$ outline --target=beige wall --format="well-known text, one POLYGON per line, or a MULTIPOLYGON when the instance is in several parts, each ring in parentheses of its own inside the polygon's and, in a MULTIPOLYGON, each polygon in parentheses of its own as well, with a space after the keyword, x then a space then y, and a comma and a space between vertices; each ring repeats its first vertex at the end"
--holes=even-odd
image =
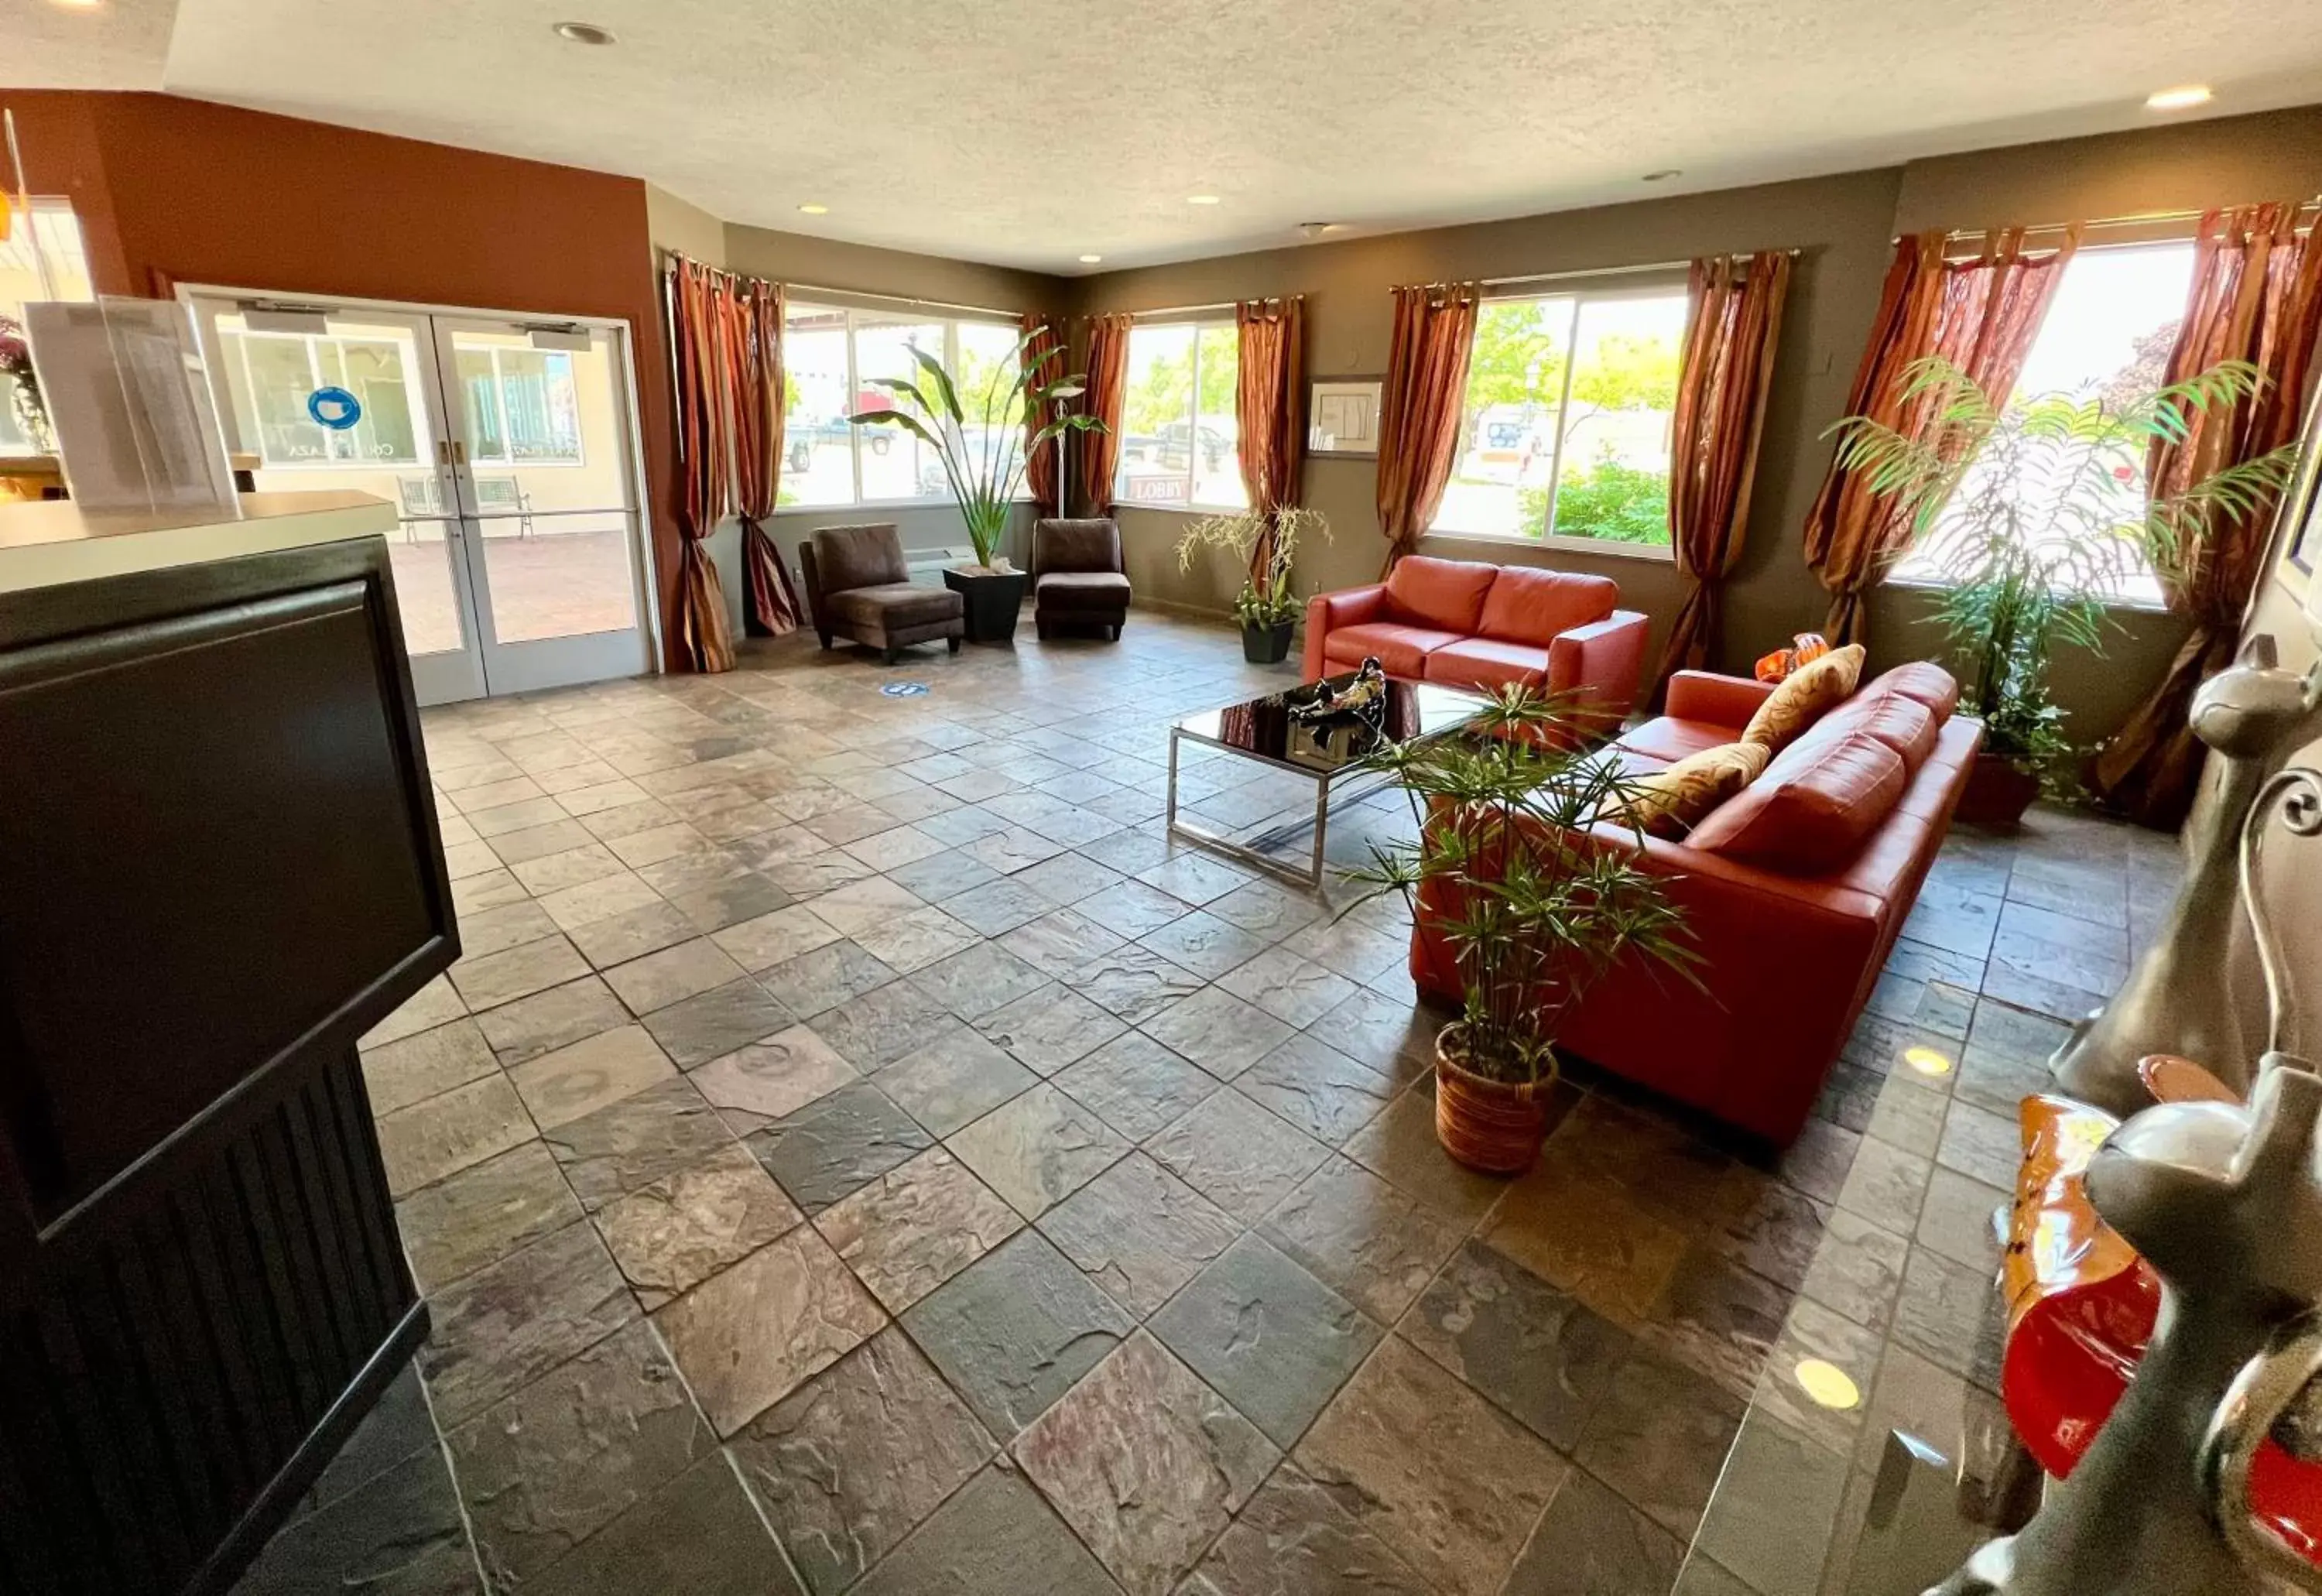
MULTIPOLYGON (((1495 223, 1353 240, 1096 276, 1076 282, 1075 314, 1199 305, 1263 295, 1307 295, 1312 377, 1377 375, 1385 366, 1393 285, 1423 280, 1585 271, 1775 247, 1800 251, 1778 361, 1744 555, 1727 588, 1723 666, 1732 670, 1824 619, 1828 598, 1802 561, 1800 532, 1830 458, 1822 431, 1841 416, 1898 231, 2097 218, 2310 194, 2322 186, 2322 107, 1951 157, 1874 171, 1495 223)), ((2061 661, 2054 683, 2078 736, 2091 740, 2114 731, 2173 654, 2184 628, 2170 616, 2127 610, 2106 658, 2061 661)), ((1299 587, 1323 590, 1374 579, 1381 559, 1369 461, 1310 461, 1304 501, 1326 513, 1337 543, 1301 556, 1299 587)), ((1126 508, 1120 515, 1139 597, 1223 612, 1238 579, 1227 562, 1212 561, 1181 575, 1169 547, 1184 517, 1168 511, 1126 508)), ((1623 583, 1623 602, 1654 616, 1656 650, 1680 596, 1673 566, 1633 556, 1431 537, 1425 552, 1458 558, 1516 561, 1603 572, 1623 583)), ((1936 647, 1924 594, 1892 587, 1873 596, 1870 634, 1874 664, 1925 654, 1936 647)))

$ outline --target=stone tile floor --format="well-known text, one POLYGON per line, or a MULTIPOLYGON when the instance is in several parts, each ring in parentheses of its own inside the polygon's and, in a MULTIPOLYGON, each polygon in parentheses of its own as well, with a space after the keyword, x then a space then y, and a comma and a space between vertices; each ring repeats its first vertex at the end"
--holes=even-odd
MULTIPOLYGON (((1571 1085, 1541 1163, 1513 1183, 1462 1172, 1435 1148, 1426 1067, 1437 1017, 1414 1007, 1399 905, 1324 903, 1163 840, 1166 722, 1288 677, 1242 665, 1229 632, 1139 613, 1120 642, 916 652, 895 670, 793 638, 753 648, 735 674, 624 682, 430 712, 425 727, 466 956, 365 1041, 364 1061, 411 1264, 434 1309, 432 1341, 243 1584, 247 1591, 1043 1592, 1829 1593, 1880 1590, 1863 1526, 1890 1427, 1926 1439, 1997 1512, 2022 1479, 1996 1401, 1993 1212, 2012 1176, 2012 1109, 2073 1016, 2116 983, 2174 883, 2169 840, 2046 810, 2015 838, 1952 837, 1806 1135, 1775 1159, 1599 1081, 1571 1085), (1819 1406, 1796 1372, 1809 1358, 1834 1366, 1859 1401, 1819 1406)), ((1212 821, 1246 825, 1284 798, 1189 746, 1183 791, 1212 821)), ((1402 823, 1385 794, 1334 828, 1334 855, 1402 823)))

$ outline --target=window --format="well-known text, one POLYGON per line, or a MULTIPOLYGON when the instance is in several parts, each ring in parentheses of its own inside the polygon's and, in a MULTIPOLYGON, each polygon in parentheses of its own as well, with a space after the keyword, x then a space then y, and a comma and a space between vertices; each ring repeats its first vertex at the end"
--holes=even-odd
MULTIPOLYGON (((416 352, 408 337, 251 332, 237 317, 219 320, 220 355, 229 367, 229 386, 237 406, 240 437, 260 453, 262 467, 412 466, 424 461, 407 374, 416 368, 416 352), (325 385, 343 387, 357 397, 362 415, 353 428, 343 432, 325 429, 310 416, 307 397, 325 385)), ((497 438, 498 454, 477 453, 478 460, 507 460, 507 422, 492 396, 497 385, 492 361, 481 351, 461 352, 461 374, 479 418, 480 437, 497 438), (483 361, 480 375, 471 371, 471 360, 483 361)), ((577 461, 577 421, 568 421, 575 455, 577 461)), ((569 370, 564 386, 569 417, 571 388, 569 370)))
MULTIPOLYGON (((0 247, 0 314, 21 324, 24 303, 46 297, 84 302, 95 297, 79 228, 69 200, 36 196, 32 199, 28 222, 21 220, 0 247), (40 268, 43 260, 49 271, 44 291, 40 268)), ((36 448, 19 423, 13 392, 0 391, 0 455, 33 453, 36 448)))
POLYGON ((959 395, 969 452, 1001 447, 1003 429, 1021 449, 1020 422, 996 415, 1000 394, 1016 375, 1009 366, 1021 334, 1013 323, 930 317, 909 313, 794 304, 786 308, 783 351, 786 392, 784 459, 778 501, 783 506, 813 507, 884 503, 949 501, 952 488, 937 452, 905 429, 853 426, 846 419, 850 414, 895 408, 899 402, 870 378, 921 377, 911 352, 916 347, 943 360, 959 395), (989 407, 996 413, 989 429, 979 419, 989 407))
POLYGON ((1233 322, 1140 324, 1130 330, 1115 497, 1125 504, 1213 509, 1244 509, 1248 504, 1240 472, 1237 433, 1238 331, 1233 322))
POLYGON ((1624 543, 1666 551, 1671 423, 1687 308, 1685 293, 1654 287, 1486 300, 1479 311, 1458 455, 1431 531, 1471 536, 1624 543))
MULTIPOLYGON (((2025 360, 2010 404, 2054 394, 2101 400, 2114 409, 2142 397, 2161 385, 2191 287, 2195 247, 2188 242, 2083 249, 2070 261, 2025 360)), ((2116 467, 2112 486, 2087 490, 2118 496, 2116 503, 2086 506, 2094 515, 2126 517, 2141 515, 2146 497, 2141 460, 2116 467)), ((1924 543, 1897 564, 1892 575, 1904 581, 1940 582, 1946 552, 1946 523, 1940 518, 1924 543)), ((2131 570, 2110 583, 2105 597, 2134 603, 2160 604, 2163 595, 2149 564, 2137 556, 2131 570)))

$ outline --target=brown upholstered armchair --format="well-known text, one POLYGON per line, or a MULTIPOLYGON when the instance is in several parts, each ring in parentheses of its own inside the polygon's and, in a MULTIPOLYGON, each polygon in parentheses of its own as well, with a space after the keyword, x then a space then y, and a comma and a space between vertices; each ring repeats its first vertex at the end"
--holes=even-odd
POLYGON ((827 527, 815 532, 799 551, 812 620, 824 649, 830 648, 835 633, 882 652, 888 663, 894 663, 900 648, 941 638, 955 654, 961 648, 964 629, 962 595, 947 588, 912 584, 896 526, 891 523, 827 527))
POLYGON ((1051 625, 1077 623, 1104 627, 1111 639, 1118 640, 1133 594, 1125 570, 1119 528, 1111 518, 1041 518, 1033 526, 1031 570, 1034 587, 1036 630, 1042 639, 1049 635, 1051 625))

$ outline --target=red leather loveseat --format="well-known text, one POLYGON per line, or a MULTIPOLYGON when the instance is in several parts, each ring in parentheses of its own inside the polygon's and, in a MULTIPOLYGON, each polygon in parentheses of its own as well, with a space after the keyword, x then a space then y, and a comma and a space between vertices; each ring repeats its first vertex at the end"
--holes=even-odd
MULTIPOLYGON (((1863 1009, 1940 846, 1981 739, 1980 723, 1952 714, 1957 685, 1937 667, 1907 665, 1866 684, 1806 729, 1749 787, 1712 811, 1684 842, 1643 836, 1621 823, 1593 826, 1595 845, 1620 850, 1666 879, 1697 953, 1699 989, 1660 967, 1624 961, 1566 1018, 1557 1047, 1780 1145, 1796 1139, 1863 1009), (1814 868, 1786 865, 1767 844, 1785 841, 1759 831, 1745 844, 1727 811, 1832 766, 1838 767, 1835 830, 1846 834, 1814 868), (1866 737, 1889 738, 1897 723, 1906 729, 1875 792, 1851 780, 1850 763, 1866 737)), ((1641 777, 1693 753, 1736 741, 1772 688, 1744 679, 1680 670, 1669 681, 1666 715, 1625 733, 1612 747, 1628 772, 1641 777)), ((1410 968, 1422 991, 1458 1005, 1458 971, 1423 892, 1410 968)), ((1814 853, 1818 837, 1786 839, 1814 853)))
POLYGON ((1643 615, 1618 608, 1619 585, 1608 578, 1411 555, 1400 560, 1385 583, 1315 596, 1308 608, 1303 674, 1309 681, 1359 667, 1366 657, 1376 656, 1389 676, 1488 691, 1518 681, 1543 692, 1575 694, 1615 724, 1632 708, 1641 681, 1649 622, 1643 615))

